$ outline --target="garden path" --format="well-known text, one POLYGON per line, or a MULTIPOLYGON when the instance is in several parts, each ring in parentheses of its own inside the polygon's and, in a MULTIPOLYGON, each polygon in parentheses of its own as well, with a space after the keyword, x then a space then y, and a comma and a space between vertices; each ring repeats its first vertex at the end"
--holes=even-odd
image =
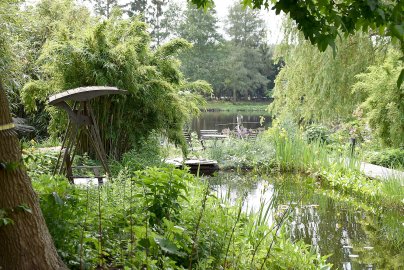
POLYGON ((361 170, 367 177, 383 180, 387 180, 393 178, 402 179, 403 183, 404 181, 404 172, 387 168, 369 163, 361 162, 361 170))

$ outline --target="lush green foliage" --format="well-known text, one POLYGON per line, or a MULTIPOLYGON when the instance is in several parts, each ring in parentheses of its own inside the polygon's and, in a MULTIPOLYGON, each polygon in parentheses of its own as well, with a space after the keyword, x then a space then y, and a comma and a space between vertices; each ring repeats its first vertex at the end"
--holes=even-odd
MULTIPOLYGON (((152 168, 134 172, 132 168, 143 167, 158 161, 156 148, 146 148, 142 151, 155 153, 149 159, 137 152, 127 153, 114 181, 99 187, 69 186, 63 178, 54 178, 44 175, 50 159, 45 155, 26 159, 36 188, 39 192, 43 209, 60 254, 72 269, 91 268, 98 265, 138 267, 183 269, 191 264, 194 269, 216 269, 220 267, 231 269, 315 269, 324 263, 325 258, 320 259, 313 249, 310 253, 302 242, 291 243, 285 230, 268 225, 268 209, 273 206, 271 202, 264 202, 256 213, 244 213, 242 200, 234 202, 227 196, 214 196, 214 189, 184 172, 170 168, 152 168)), ((256 174, 279 170, 290 170, 310 173, 310 187, 339 200, 359 200, 358 204, 366 209, 395 209, 401 212, 402 198, 401 180, 395 178, 385 182, 370 181, 356 171, 348 168, 344 162, 330 160, 330 153, 324 144, 314 141, 309 144, 304 140, 300 130, 293 123, 279 122, 255 141, 239 140, 217 144, 217 148, 210 148, 210 154, 229 158, 225 160, 229 164, 255 169, 256 174)), ((381 230, 384 235, 399 247, 403 244, 391 227, 384 224, 381 230)), ((248 180, 253 183, 259 179, 255 176, 248 180)))
POLYGON ((229 111, 237 113, 237 112, 244 111, 266 111, 268 104, 267 102, 237 102, 221 101, 213 102, 215 101, 210 101, 200 109, 210 111, 229 111))
MULTIPOLYGON (((27 109, 35 110, 38 101, 44 102, 49 95, 68 89, 81 86, 98 85, 112 85, 127 90, 131 93, 126 99, 117 97, 112 99, 102 98, 94 102, 93 106, 105 146, 110 155, 119 157, 123 152, 129 149, 143 137, 147 138, 153 130, 163 133, 170 139, 181 144, 182 140, 181 132, 183 123, 198 112, 197 105, 203 100, 198 96, 197 91, 209 91, 210 87, 207 83, 199 81, 190 83, 184 80, 178 68, 180 64, 174 57, 177 52, 190 46, 185 40, 175 40, 160 47, 155 51, 150 50, 150 38, 146 31, 146 25, 136 19, 132 20, 122 19, 117 15, 111 19, 95 25, 83 25, 80 33, 60 30, 45 45, 38 61, 41 68, 41 79, 28 82, 22 91, 22 97, 27 109)), ((47 111, 53 116, 48 130, 54 135, 58 135, 66 121, 61 121, 61 113, 50 107, 47 111)))
MULTIPOLYGON (((401 52, 404 53, 404 34, 403 15, 404 5, 400 0, 390 1, 375 0, 369 1, 357 1, 347 0, 339 2, 329 1, 317 1, 313 0, 301 2, 297 1, 296 2, 283 0, 242 0, 243 5, 258 9, 262 7, 268 8, 272 7, 277 13, 283 12, 289 15, 295 22, 297 27, 312 44, 316 44, 320 51, 325 51, 329 45, 336 51, 336 45, 335 41, 342 31, 345 35, 352 34, 358 31, 366 31, 369 29, 378 32, 382 35, 389 36, 398 40, 401 44, 401 52)), ((213 0, 187 0, 201 7, 210 7, 214 4, 213 0)), ((402 70, 397 82, 399 88, 404 79, 404 70, 402 70)))
POLYGON ((218 20, 215 16, 214 10, 206 13, 189 6, 188 5, 186 11, 178 10, 177 14, 175 14, 175 17, 182 18, 174 30, 174 35, 185 39, 193 44, 193 48, 180 54, 180 57, 182 64, 181 68, 187 78, 193 79, 198 78, 206 80, 210 82, 216 94, 222 80, 220 74, 220 70, 226 66, 221 62, 223 59, 227 51, 217 45, 221 43, 222 39, 221 35, 218 32, 218 20))
POLYGON ((242 170, 265 170, 274 167, 275 152, 272 141, 260 136, 258 140, 244 139, 239 140, 232 138, 234 139, 227 140, 222 143, 218 142, 216 145, 211 147, 208 152, 210 158, 220 161, 222 169, 229 170, 229 169, 242 170))
POLYGON ((365 153, 365 157, 368 162, 373 164, 378 165, 389 168, 404 168, 404 150, 402 149, 385 149, 378 151, 374 151, 365 153))
POLYGON ((10 64, 11 49, 10 47, 11 43, 10 36, 11 38, 10 32, 14 26, 13 23, 16 21, 12 18, 16 13, 18 6, 18 1, 14 0, 10 0, 8 1, 2 1, 0 6, 1 10, 0 15, 0 24, 3 30, 5 31, 1 31, 0 40, 0 67, 1 65, 0 73, 2 77, 6 75, 6 71, 8 71, 10 64))
MULTIPOLYGON (((184 172, 170 168, 152 168, 135 172, 131 169, 133 163, 127 161, 113 181, 98 187, 70 186, 65 179, 60 177, 53 178, 48 176, 43 168, 49 167, 49 156, 38 153, 36 158, 26 159, 36 189, 40 196, 42 208, 59 252, 65 261, 72 269, 87 268, 91 269, 97 265, 136 267, 184 269, 192 262, 193 269, 215 269, 222 267, 229 269, 308 269, 317 269, 324 264, 325 258, 319 259, 314 250, 308 252, 308 246, 300 242, 291 243, 284 230, 268 225, 267 207, 272 207, 270 202, 263 203, 256 213, 246 213, 242 210, 244 206, 242 200, 234 202, 227 197, 216 197, 212 188, 184 172)), ((283 163, 284 168, 301 165, 301 171, 312 171, 313 181, 321 183, 320 191, 326 194, 326 189, 334 190, 333 195, 343 194, 375 206, 399 209, 402 202, 401 182, 396 178, 386 182, 370 181, 356 172, 333 165, 325 167, 305 159, 306 155, 298 155, 300 149, 297 143, 284 135, 281 139, 284 145, 289 142, 298 148, 293 157, 302 161, 283 163)), ((268 134, 258 138, 256 143, 240 140, 238 147, 236 141, 224 151, 236 148, 232 154, 233 160, 242 159, 245 152, 252 156, 243 163, 256 168, 256 172, 268 171, 268 167, 262 167, 254 161, 265 158, 282 161, 280 157, 276 158, 269 152, 274 147, 269 143, 277 133, 293 129, 281 124, 286 127, 278 132, 278 126, 268 134)), ((390 239, 396 234, 386 225, 382 231, 390 239)), ((308 146, 304 149, 318 159, 322 159, 317 152, 308 146)), ((137 152, 132 159, 128 153, 125 160, 136 160, 137 152)), ((401 245, 401 240, 396 239, 397 245, 401 245)), ((253 184, 258 178, 252 177, 253 184)), ((286 155, 285 151, 276 155, 286 155)), ((301 138, 301 144, 306 142, 301 138)))
POLYGON ((171 33, 171 23, 168 19, 167 13, 171 13, 167 9, 167 5, 170 1, 154 0, 150 1, 144 0, 129 0, 122 3, 117 0, 87 0, 93 4, 94 12, 98 15, 104 18, 109 18, 113 16, 114 10, 119 10, 131 17, 137 16, 142 18, 140 19, 148 24, 153 45, 157 47, 165 42, 171 33))
POLYGON ((286 115, 292 115, 296 122, 307 123, 311 121, 323 122, 340 121, 349 121, 352 117, 352 113, 364 99, 364 94, 357 92, 352 92, 351 87, 356 81, 355 75, 365 71, 367 66, 375 62, 375 52, 371 39, 363 33, 338 41, 338 50, 334 58, 331 48, 322 54, 315 47, 308 42, 289 25, 285 38, 286 43, 279 47, 278 55, 283 58, 285 64, 276 79, 273 95, 275 100, 271 106, 272 112, 282 119, 286 115))
POLYGON ((266 35, 265 23, 259 12, 248 8, 244 8, 236 2, 230 7, 229 12, 227 23, 227 33, 231 38, 232 42, 234 42, 238 47, 256 48, 262 45, 266 35))
POLYGON ((399 55, 398 51, 391 49, 383 63, 380 65, 373 65, 368 68, 368 72, 356 75, 358 81, 353 87, 354 93, 364 93, 369 97, 362 103, 361 107, 364 113, 364 117, 368 122, 371 128, 374 129, 375 133, 386 145, 398 147, 404 146, 404 86, 397 88, 395 83, 395 79, 403 68, 402 61, 399 60, 399 55))
POLYGON ((154 168, 133 172, 128 168, 121 171, 112 183, 107 183, 100 187, 91 187, 70 186, 64 178, 33 174, 34 178, 34 186, 40 196, 41 206, 59 253, 71 269, 91 269, 96 266, 127 267, 154 269, 183 269, 192 263, 193 269, 215 269, 222 266, 228 269, 282 269, 282 267, 297 269, 316 269, 321 266, 326 267, 324 258, 319 258, 315 252, 308 250, 308 246, 299 241, 292 244, 276 225, 269 226, 262 212, 258 215, 241 213, 242 202, 237 206, 232 206, 224 199, 214 197, 209 186, 185 172, 171 168, 154 168))
POLYGON ((324 143, 328 143, 330 139, 329 136, 330 132, 327 127, 323 126, 324 125, 313 124, 309 126, 308 126, 304 132, 303 136, 308 143, 318 141, 324 143))
POLYGON ((226 23, 226 32, 230 39, 226 41, 218 30, 218 19, 214 10, 203 11, 189 5, 185 11, 177 11, 184 17, 174 29, 175 35, 190 41, 194 45, 192 49, 180 55, 183 65, 182 69, 187 77, 194 79, 201 78, 211 83, 213 87, 214 93, 217 98, 232 98, 233 100, 265 97, 269 88, 273 88, 273 81, 277 71, 277 66, 272 63, 272 48, 266 45, 266 30, 259 13, 249 9, 243 10, 240 5, 235 4, 230 8, 226 23))
POLYGON ((314 172, 318 172, 334 166, 342 169, 349 165, 355 166, 355 161, 353 160, 346 165, 344 160, 347 155, 347 152, 338 153, 334 153, 329 150, 321 140, 314 140, 309 143, 304 139, 303 135, 299 129, 295 128, 287 122, 275 122, 273 127, 267 132, 268 140, 272 142, 275 148, 275 160, 281 170, 286 171, 314 172))
POLYGON ((113 166, 113 170, 117 173, 121 170, 126 167, 132 170, 140 170, 145 169, 149 167, 161 167, 165 165, 162 161, 163 152, 161 148, 159 138, 155 135, 153 135, 134 148, 124 154, 120 162, 114 161, 113 166))
MULTIPOLYGON (((169 13, 163 15, 165 1, 151 1, 151 10, 146 10, 146 1, 130 2, 131 15, 143 13, 152 26, 151 35, 147 34, 147 25, 138 18, 123 19, 119 11, 111 9, 119 2, 95 0, 98 13, 108 18, 101 22, 91 16, 87 9, 77 6, 70 0, 43 0, 32 9, 21 11, 25 20, 16 22, 18 1, 7 0, 0 3, 0 23, 7 31, 0 32, 0 76, 13 78, 7 82, 17 111, 20 111, 17 86, 29 79, 21 94, 27 108, 45 115, 37 122, 48 126, 47 112, 51 115, 50 131, 57 136, 66 122, 65 116, 52 108, 43 109, 48 95, 73 87, 92 85, 113 85, 130 91, 128 97, 100 98, 93 103, 101 129, 105 145, 111 155, 117 157, 131 148, 113 167, 114 178, 102 186, 72 186, 61 176, 49 177, 57 155, 26 149, 24 160, 40 200, 45 217, 61 258, 73 269, 115 268, 161 269, 328 269, 324 258, 301 241, 293 242, 282 224, 286 217, 279 211, 270 223, 269 213, 274 202, 261 202, 257 213, 244 211, 244 195, 234 202, 227 197, 215 197, 214 187, 183 171, 161 164, 160 133, 177 143, 182 143, 182 125, 199 111, 197 105, 201 104, 200 91, 209 92, 210 86, 198 79, 205 78, 213 84, 216 96, 250 97, 266 95, 276 68, 272 61, 272 48, 266 46, 262 21, 256 12, 234 5, 230 10, 226 29, 231 41, 225 42, 217 29, 217 19, 212 11, 204 13, 190 6, 183 14, 178 7, 171 6, 169 13), (194 45, 179 39, 161 45, 170 36, 184 37, 194 45), (185 76, 180 72, 180 63, 176 57, 179 52, 185 76), (184 77, 189 77, 196 81, 190 84, 184 77), (178 17, 173 23, 168 19, 178 17)), ((327 10, 334 2, 299 2, 273 1, 276 11, 287 10, 303 32, 302 36, 287 35, 288 43, 279 50, 287 65, 278 78, 273 109, 280 121, 275 121, 274 126, 255 140, 233 140, 217 143, 203 154, 219 160, 224 169, 248 169, 258 173, 289 171, 310 175, 307 189, 369 209, 393 209, 402 214, 402 179, 390 179, 384 182, 370 181, 346 160, 343 151, 334 153, 333 137, 323 125, 310 125, 303 133, 295 123, 330 122, 348 122, 356 137, 359 127, 366 129, 365 119, 387 145, 403 145, 403 89, 395 87, 395 81, 402 69, 399 53, 391 51, 379 67, 379 40, 360 33, 337 41, 338 51, 333 46, 337 31, 351 33, 360 27, 383 30, 387 27, 387 34, 402 40, 402 16, 399 5, 378 2, 344 1, 327 10), (329 44, 334 48, 320 55, 315 47, 302 40, 304 36, 324 51, 329 44), (356 12, 341 15, 347 8, 355 8, 356 12)), ((403 238, 395 227, 366 220, 366 228, 394 243, 395 249, 402 250, 403 238)), ((384 164, 402 163, 401 150, 393 150, 377 158, 384 164)), ((0 225, 10 225, 6 210, 0 208, 0 225)), ((270 1, 243 1, 244 5, 257 7, 270 1)), ((299 198, 286 197, 287 209, 293 209, 291 201, 301 202, 299 198)), ((89 163, 88 156, 83 156, 80 162, 89 163)), ((399 219, 388 216, 394 224, 399 219)), ((391 260, 400 260, 399 254, 391 260)), ((258 180, 256 175, 250 182, 258 180)), ((200 3, 204 0, 190 0, 200 3)))
POLYGON ((285 43, 278 47, 278 56, 284 60, 286 65, 279 74, 276 80, 276 86, 273 93, 274 101, 270 106, 271 113, 281 119, 292 117, 294 121, 302 125, 306 125, 315 122, 333 126, 344 124, 349 130, 350 136, 362 141, 369 135, 376 139, 381 139, 387 146, 400 147, 403 143, 403 117, 404 99, 402 87, 397 89, 396 80, 402 68, 402 63, 399 59, 400 54, 392 45, 386 44, 386 40, 372 37, 363 33, 358 33, 352 36, 337 41, 338 50, 334 55, 331 49, 322 53, 303 39, 302 35, 297 33, 291 21, 285 21, 286 30, 285 43))
POLYGON ((17 51, 15 49, 17 41, 16 33, 20 27, 19 12, 19 8, 20 0, 8 0, 0 2, 0 26, 1 30, 0 37, 0 79, 6 92, 10 105, 11 112, 17 112, 19 108, 19 99, 17 90, 20 86, 22 79, 17 76, 21 73, 21 67, 15 62, 17 51))

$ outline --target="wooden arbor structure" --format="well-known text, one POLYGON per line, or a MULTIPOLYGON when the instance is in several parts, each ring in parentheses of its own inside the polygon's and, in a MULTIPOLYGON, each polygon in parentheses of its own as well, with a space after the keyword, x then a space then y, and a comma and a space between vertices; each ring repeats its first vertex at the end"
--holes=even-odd
POLYGON ((95 86, 89 87, 82 87, 66 91, 49 97, 49 104, 65 110, 69 118, 69 123, 66 129, 58 159, 53 173, 65 174, 70 182, 74 184, 74 178, 85 177, 87 176, 73 176, 73 168, 82 169, 92 169, 96 178, 102 183, 102 177, 98 169, 104 168, 105 173, 110 174, 105 150, 102 142, 97 123, 89 101, 97 97, 113 94, 126 94, 127 90, 121 90, 115 87, 95 86), (83 132, 87 134, 91 143, 94 148, 97 157, 101 163, 101 166, 86 166, 72 167, 72 163, 74 159, 77 147, 79 142, 78 139, 83 132), (71 107, 67 102, 72 103, 71 107))

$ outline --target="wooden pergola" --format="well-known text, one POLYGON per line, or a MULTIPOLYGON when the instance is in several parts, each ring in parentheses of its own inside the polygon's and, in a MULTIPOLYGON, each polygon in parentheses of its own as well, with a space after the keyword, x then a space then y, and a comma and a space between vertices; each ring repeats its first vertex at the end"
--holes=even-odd
POLYGON ((127 94, 127 90, 121 90, 115 87, 101 86, 91 86, 89 87, 82 87, 68 90, 58 94, 49 97, 49 105, 53 105, 66 111, 69 118, 69 123, 66 129, 58 159, 53 173, 65 174, 70 182, 74 184, 74 178, 83 177, 73 175, 73 168, 82 169, 92 169, 96 178, 102 183, 102 177, 99 170, 102 166, 106 174, 110 174, 109 165, 108 167, 106 153, 101 138, 97 122, 89 102, 96 97, 115 94, 127 94), (84 166, 72 167, 77 148, 79 135, 86 132, 95 151, 97 157, 101 163, 101 166, 84 166))

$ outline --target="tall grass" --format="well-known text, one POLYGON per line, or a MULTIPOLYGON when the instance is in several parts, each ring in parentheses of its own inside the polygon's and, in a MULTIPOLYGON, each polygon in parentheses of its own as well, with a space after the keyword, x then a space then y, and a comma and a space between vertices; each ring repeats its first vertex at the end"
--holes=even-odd
POLYGON ((264 136, 264 139, 273 145, 275 152, 275 159, 277 164, 282 171, 314 172, 320 172, 331 167, 343 170, 348 168, 353 169, 359 169, 359 163, 353 158, 348 158, 348 155, 335 156, 328 150, 324 142, 318 141, 306 142, 300 132, 294 134, 290 134, 284 129, 276 127, 272 127, 264 136))
POLYGON ((401 205, 402 212, 404 212, 404 179, 394 175, 388 178, 382 182, 381 192, 382 192, 384 199, 386 204, 396 205, 400 206, 401 205))

